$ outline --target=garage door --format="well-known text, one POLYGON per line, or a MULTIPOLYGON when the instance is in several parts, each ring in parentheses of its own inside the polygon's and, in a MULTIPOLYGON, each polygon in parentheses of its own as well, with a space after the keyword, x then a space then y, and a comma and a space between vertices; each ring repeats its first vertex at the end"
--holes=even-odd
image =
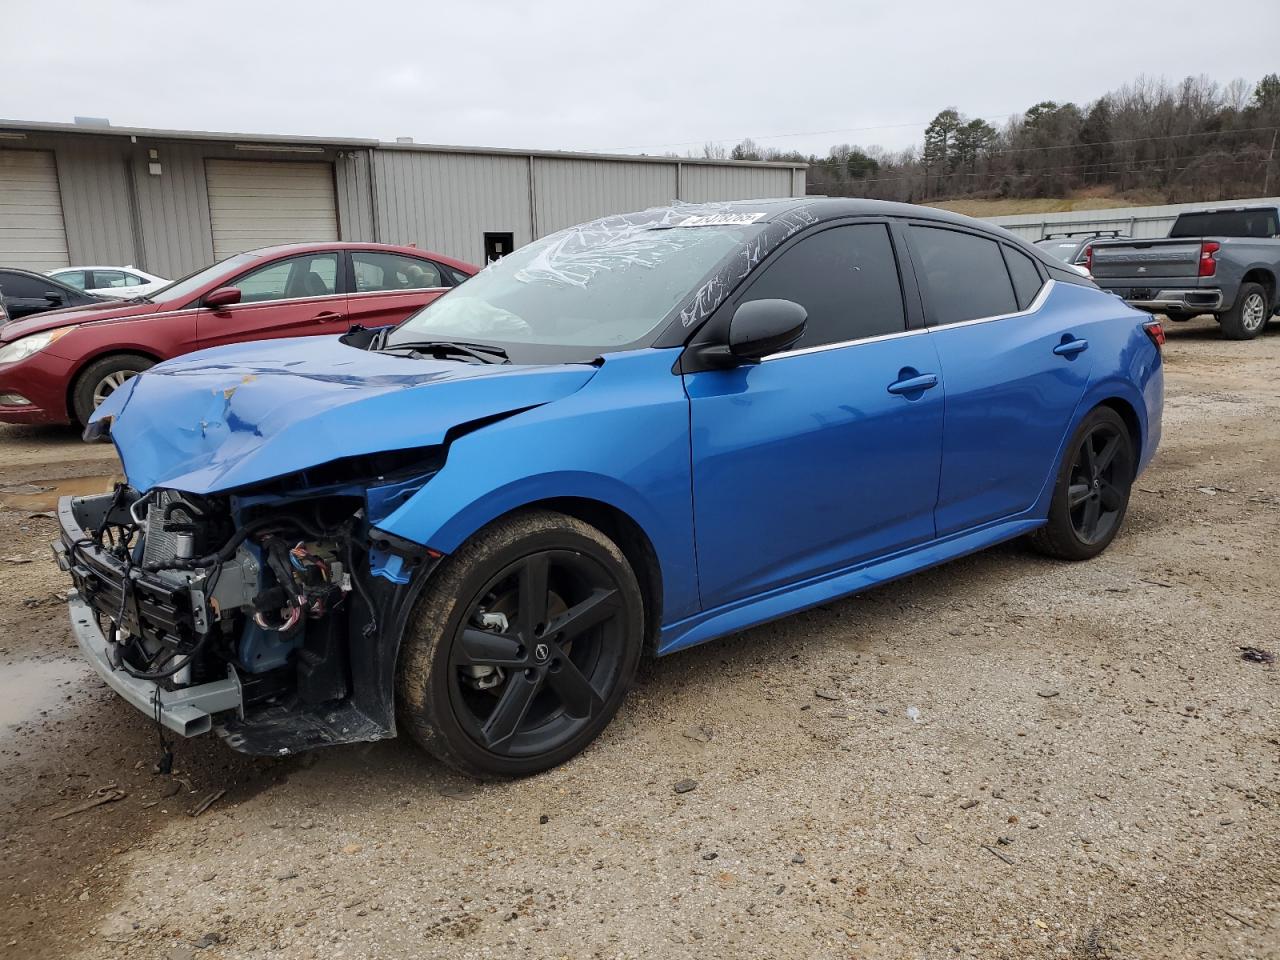
POLYGON ((219 160, 207 160, 206 170, 215 259, 220 259, 255 248, 290 242, 334 241, 338 239, 333 170, 331 164, 219 160))
POLYGON ((70 265, 56 168, 52 151, 0 150, 0 266, 14 266, 42 272, 70 265))

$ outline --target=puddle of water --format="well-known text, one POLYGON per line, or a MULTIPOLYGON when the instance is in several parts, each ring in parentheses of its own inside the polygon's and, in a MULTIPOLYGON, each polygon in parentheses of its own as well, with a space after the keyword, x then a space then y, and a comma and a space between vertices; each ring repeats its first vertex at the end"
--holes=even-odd
POLYGON ((0 737, 12 732, 11 727, 24 722, 36 721, 55 714, 79 702, 86 695, 86 681, 92 672, 88 664, 81 660, 65 658, 41 661, 29 660, 0 665, 0 737))
POLYGON ((118 476, 104 475, 53 481, 45 481, 33 484, 22 484, 0 485, 0 505, 16 510, 34 512, 55 511, 60 498, 64 496, 83 496, 110 492, 118 476))

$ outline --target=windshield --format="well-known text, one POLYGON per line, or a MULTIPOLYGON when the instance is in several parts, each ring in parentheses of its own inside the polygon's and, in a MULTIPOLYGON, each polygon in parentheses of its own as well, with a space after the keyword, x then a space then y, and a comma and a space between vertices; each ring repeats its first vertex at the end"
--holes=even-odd
POLYGON ((1075 240, 1043 240, 1036 243, 1037 247, 1056 258, 1065 262, 1069 262, 1080 244, 1075 240))
POLYGON ((1169 238, 1196 238, 1210 236, 1254 238, 1272 238, 1278 235, 1277 212, 1274 208, 1253 210, 1212 212, 1183 214, 1178 217, 1169 234, 1169 238))
POLYGON ((194 295, 210 282, 232 269, 251 263, 260 258, 253 254, 238 254, 208 267, 203 268, 149 294, 150 299, 157 301, 183 300, 194 295))
POLYGON ((622 223, 618 217, 569 229, 530 244, 489 266, 462 285, 410 317, 388 336, 384 349, 422 341, 443 340, 500 344, 510 350, 513 360, 590 359, 604 352, 642 345, 707 277, 761 230, 759 226, 666 226, 650 223, 622 223))

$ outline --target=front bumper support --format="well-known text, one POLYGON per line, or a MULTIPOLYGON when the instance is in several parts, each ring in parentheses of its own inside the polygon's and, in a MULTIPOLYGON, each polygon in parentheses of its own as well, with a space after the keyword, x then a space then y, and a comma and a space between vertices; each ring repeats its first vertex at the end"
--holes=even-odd
POLYGON ((168 729, 184 737, 191 737, 207 733, 212 729, 214 716, 234 711, 238 716, 243 717, 243 691, 234 667, 228 664, 228 678, 174 690, 164 690, 156 682, 135 678, 123 670, 114 667, 111 658, 111 645, 96 622, 92 609, 76 591, 69 596, 70 620, 78 643, 90 664, 111 688, 136 708, 149 716, 156 716, 158 697, 160 722, 168 729))

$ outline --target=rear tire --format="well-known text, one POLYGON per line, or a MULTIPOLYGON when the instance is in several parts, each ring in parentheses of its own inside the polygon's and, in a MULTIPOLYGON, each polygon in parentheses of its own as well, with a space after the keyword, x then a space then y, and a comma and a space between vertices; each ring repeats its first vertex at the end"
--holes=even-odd
POLYGON ((1123 418, 1111 407, 1099 406, 1088 414, 1077 429, 1066 449, 1056 481, 1047 524, 1030 535, 1030 542, 1040 552, 1056 558, 1073 561, 1089 559, 1101 553, 1118 533, 1126 513, 1137 462, 1133 439, 1123 418))
POLYGON ((82 427, 87 425, 89 418, 100 403, 126 381, 154 365, 154 361, 141 355, 122 353, 103 357, 89 364, 77 377, 72 393, 72 412, 76 420, 82 427))
POLYGON ((1271 310, 1265 290, 1261 285, 1254 283, 1243 283, 1240 288, 1232 308, 1218 317, 1225 337, 1232 340, 1245 340, 1252 339, 1259 335, 1266 326, 1271 310))
POLYGON ((634 679, 644 642, 643 602, 639 584, 620 549, 600 531, 574 518, 547 510, 530 510, 492 524, 443 561, 409 618, 397 673, 398 714, 405 729, 426 750, 453 768, 477 777, 514 777, 537 773, 567 761, 591 743, 615 715, 634 679))

